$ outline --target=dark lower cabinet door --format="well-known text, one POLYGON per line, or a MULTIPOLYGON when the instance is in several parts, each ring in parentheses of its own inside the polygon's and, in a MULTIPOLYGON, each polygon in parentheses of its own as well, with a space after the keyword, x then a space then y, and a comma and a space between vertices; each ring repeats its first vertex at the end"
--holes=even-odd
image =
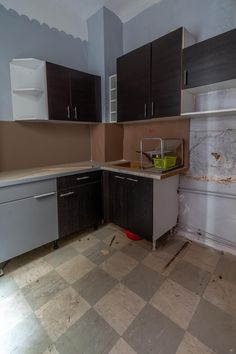
POLYGON ((59 238, 72 234, 79 230, 79 214, 80 216, 79 203, 80 197, 78 188, 76 188, 72 190, 61 191, 63 192, 58 193, 58 218, 59 234, 59 238))
POLYGON ((109 176, 109 217, 110 221, 119 226, 125 228, 127 227, 127 195, 126 182, 125 175, 113 173, 110 173, 109 176))
POLYGON ((179 116, 181 112, 181 89, 182 49, 183 28, 178 29, 152 42, 151 86, 151 118, 156 117, 160 117, 179 116))
POLYGON ((78 187, 79 203, 79 212, 78 216, 79 222, 79 230, 82 230, 93 225, 97 226, 101 222, 102 216, 102 203, 101 186, 101 182, 97 180, 97 182, 85 184, 78 187))
POLYGON ((134 176, 131 177, 127 176, 127 228, 131 231, 137 234, 141 237, 152 241, 153 231, 153 180, 148 178, 142 178, 134 176))
POLYGON ((78 121, 87 122, 97 122, 101 121, 101 77, 74 70, 70 70, 71 80, 71 89, 72 111, 73 119, 78 121))
POLYGON ((72 120, 72 115, 70 93, 70 69, 66 68, 62 66, 46 62, 46 66, 47 82, 48 106, 49 118, 51 120, 72 120))
POLYGON ((117 59, 117 120, 120 122, 124 121, 141 120, 149 118, 150 112, 149 106, 150 80, 150 75, 151 45, 148 44, 131 52, 117 59))
POLYGON ((195 44, 183 50, 183 88, 189 88, 207 85, 236 78, 236 29, 224 33, 204 41, 195 44))

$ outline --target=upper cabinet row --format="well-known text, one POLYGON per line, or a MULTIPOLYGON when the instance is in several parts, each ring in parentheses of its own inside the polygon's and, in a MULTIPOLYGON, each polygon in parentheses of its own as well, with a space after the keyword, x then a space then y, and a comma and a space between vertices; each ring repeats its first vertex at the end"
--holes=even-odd
POLYGON ((195 116, 214 115, 236 112, 236 29, 196 44, 192 36, 182 27, 156 40, 117 59, 117 118, 118 122, 131 121, 137 121, 154 118, 181 116, 191 117, 195 116))
POLYGON ((14 59, 10 65, 12 90, 13 114, 14 120, 49 120, 62 121, 95 122, 101 121, 101 82, 100 77, 36 59, 26 58, 28 59, 14 59))

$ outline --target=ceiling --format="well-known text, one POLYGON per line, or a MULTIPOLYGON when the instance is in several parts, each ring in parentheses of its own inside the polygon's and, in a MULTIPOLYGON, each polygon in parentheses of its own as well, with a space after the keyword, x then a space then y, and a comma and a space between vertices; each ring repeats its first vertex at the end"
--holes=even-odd
POLYGON ((104 6, 111 10, 120 18, 122 22, 126 22, 150 6, 161 1, 162 0, 40 0, 36 1, 28 0, 0 0, 1 4, 8 9, 14 9, 18 14, 27 16, 31 19, 36 19, 41 23, 45 23, 50 27, 54 27, 67 33, 85 40, 87 39, 87 19, 101 8, 104 6))

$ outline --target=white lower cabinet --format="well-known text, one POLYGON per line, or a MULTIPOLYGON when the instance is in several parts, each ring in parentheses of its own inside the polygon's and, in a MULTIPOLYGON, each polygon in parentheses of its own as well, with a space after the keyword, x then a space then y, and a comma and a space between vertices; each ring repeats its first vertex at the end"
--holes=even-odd
MULTIPOLYGON (((11 188, 14 192, 10 200, 5 201, 1 200, 0 205, 0 263, 57 239, 58 235, 57 199, 56 188, 56 180, 38 182, 11 187, 8 187, 8 191, 7 196, 11 195, 11 188), (30 194, 29 196, 24 192, 28 190, 30 194), (20 197, 20 199, 14 200, 14 198, 20 197)), ((4 188, 0 190, 0 194, 4 195, 4 188)))

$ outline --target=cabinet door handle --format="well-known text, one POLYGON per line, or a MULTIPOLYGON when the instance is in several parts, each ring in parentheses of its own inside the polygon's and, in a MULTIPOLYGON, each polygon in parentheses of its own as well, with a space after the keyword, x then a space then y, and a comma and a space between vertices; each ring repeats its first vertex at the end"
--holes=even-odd
POLYGON ((145 102, 144 107, 144 116, 146 119, 147 113, 147 104, 145 102))
POLYGON ((126 178, 121 176, 116 175, 114 177, 118 179, 124 180, 126 178))
POLYGON ((138 180, 136 179, 131 178, 127 178, 128 181, 134 182, 138 182, 138 180))
POLYGON ((188 84, 188 70, 184 70, 184 86, 187 86, 188 84))
POLYGON ((89 179, 91 177, 89 176, 85 176, 83 177, 79 177, 78 176, 77 181, 89 179))
POLYGON ((77 108, 77 106, 75 106, 74 109, 74 116, 76 120, 78 119, 77 108))
POLYGON ((68 104, 67 109, 67 118, 70 119, 70 108, 68 104))
POLYGON ((151 116, 154 117, 154 103, 152 100, 151 107, 151 116))
POLYGON ((49 192, 51 193, 47 193, 39 195, 34 196, 34 199, 40 199, 55 195, 57 193, 55 192, 49 192))
POLYGON ((75 192, 71 192, 73 191, 65 193, 60 194, 60 197, 65 197, 75 194, 75 192))

